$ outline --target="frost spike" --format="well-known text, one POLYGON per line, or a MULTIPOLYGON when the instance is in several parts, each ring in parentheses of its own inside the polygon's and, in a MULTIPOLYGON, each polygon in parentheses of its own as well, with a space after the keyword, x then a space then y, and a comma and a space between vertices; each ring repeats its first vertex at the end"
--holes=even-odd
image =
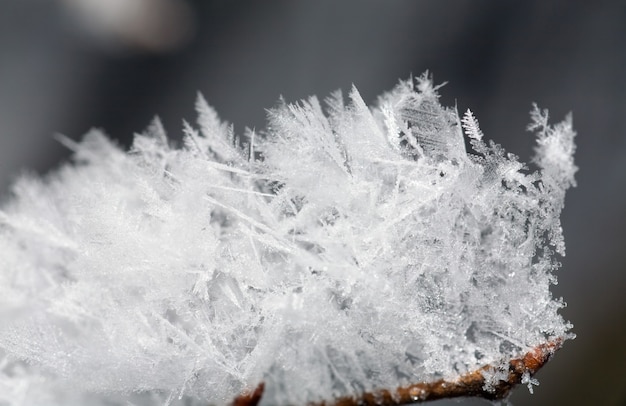
POLYGON ((480 140, 483 138, 483 134, 479 126, 478 120, 476 118, 473 114, 471 110, 468 108, 463 117, 461 121, 467 135, 469 137, 476 140, 480 140))

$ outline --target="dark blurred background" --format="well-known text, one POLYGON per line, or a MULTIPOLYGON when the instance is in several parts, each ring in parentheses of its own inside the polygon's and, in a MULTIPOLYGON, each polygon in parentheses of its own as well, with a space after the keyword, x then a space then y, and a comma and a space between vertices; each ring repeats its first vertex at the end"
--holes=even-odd
MULTIPOLYGON (((541 383, 532 396, 522 387, 510 399, 517 405, 626 405, 626 159, 626 1, 480 1, 385 1, 347 0, 341 1, 127 0, 0 0, 0 195, 7 197, 11 180, 24 171, 44 173, 68 158, 70 153, 51 137, 57 132, 78 140, 90 127, 99 127, 128 147, 134 132, 142 131, 155 114, 160 116, 172 139, 180 141, 182 118, 195 121, 194 102, 198 90, 225 120, 235 123, 235 130, 241 134, 245 126, 264 128, 265 109, 274 105, 281 94, 290 102, 315 94, 324 97, 334 90, 356 85, 367 102, 374 102, 377 95, 393 87, 398 79, 429 70, 437 82, 449 82, 441 91, 444 104, 457 105, 460 112, 470 107, 477 116, 486 135, 527 161, 532 153, 534 138, 524 131, 532 101, 550 110, 553 121, 559 121, 572 110, 577 136, 578 187, 569 193, 562 219, 568 249, 554 292, 569 303, 563 314, 574 323, 578 338, 566 345, 538 376, 541 383)), ((481 401, 461 402, 465 404, 485 404, 481 401)))

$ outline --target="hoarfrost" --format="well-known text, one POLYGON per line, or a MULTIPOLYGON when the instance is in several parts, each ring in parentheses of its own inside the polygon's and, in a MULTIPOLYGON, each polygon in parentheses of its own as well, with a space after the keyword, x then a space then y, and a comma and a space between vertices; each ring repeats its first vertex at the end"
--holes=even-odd
MULTIPOLYGON (((233 127, 221 122, 203 98, 198 98, 199 130, 187 124, 182 148, 171 147, 157 119, 126 154, 98 131, 92 131, 79 143, 62 139, 74 152, 75 162, 41 180, 25 176, 14 185, 12 199, 0 210, 0 350, 5 353, 0 370, 0 384, 12 388, 9 404, 37 404, 49 386, 46 403, 67 402, 68 394, 129 400, 132 393, 152 394, 167 403, 185 395, 221 404, 265 381, 264 404, 299 404, 439 378, 450 378, 511 358, 550 339, 570 337, 570 326, 558 313, 564 302, 552 298, 549 288, 559 265, 554 253, 565 254, 559 217, 566 189, 574 184, 572 119, 551 127, 546 112, 533 107, 529 129, 538 133, 534 173, 495 143, 486 141, 471 110, 463 117, 439 104, 437 90, 426 76, 401 82, 394 90, 380 97, 377 107, 368 108, 354 87, 347 100, 337 91, 323 105, 314 97, 296 104, 282 104, 270 111, 268 130, 259 137, 250 132, 246 150, 235 147, 233 127), (465 151, 464 128, 474 150, 465 151)), ((487 386, 502 377, 496 369, 484 372, 487 386)))

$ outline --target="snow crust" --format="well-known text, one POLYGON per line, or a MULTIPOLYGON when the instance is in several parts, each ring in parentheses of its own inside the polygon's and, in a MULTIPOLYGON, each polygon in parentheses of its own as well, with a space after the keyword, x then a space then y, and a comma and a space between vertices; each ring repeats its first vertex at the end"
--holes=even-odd
POLYGON ((186 124, 184 146, 172 146, 157 119, 125 153, 98 130, 88 133, 81 142, 61 140, 75 151, 74 161, 43 179, 24 177, 14 185, 12 198, 0 209, 0 405, 73 404, 170 404, 182 398, 226 404, 241 392, 265 381, 264 405, 299 404, 439 378, 451 378, 519 354, 554 337, 571 337, 570 326, 557 312, 565 303, 552 297, 549 289, 565 249, 559 217, 566 189, 574 184, 572 118, 550 127, 546 112, 533 107, 529 129, 538 134, 534 172, 497 144, 485 141, 471 110, 461 118, 454 109, 441 107, 433 83, 426 76, 401 82, 370 109, 354 87, 346 98, 338 91, 322 103, 313 97, 295 104, 282 103, 270 111, 268 129, 260 135, 249 131, 241 138, 199 97, 197 129, 186 124), (464 129, 473 150, 465 151, 464 129))

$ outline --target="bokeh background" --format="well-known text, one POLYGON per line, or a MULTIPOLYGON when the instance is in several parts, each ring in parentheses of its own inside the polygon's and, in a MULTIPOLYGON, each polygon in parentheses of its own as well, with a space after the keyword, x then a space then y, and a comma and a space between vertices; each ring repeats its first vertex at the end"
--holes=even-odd
MULTIPOLYGON (((527 161, 533 152, 533 136, 525 131, 531 101, 549 109, 554 122, 573 110, 577 139, 578 187, 568 194, 562 222, 568 248, 554 293, 569 304, 562 314, 574 323, 578 338, 566 345, 538 376, 541 383, 532 396, 522 386, 510 397, 515 405, 626 405, 626 1, 527 0, 523 1, 480 0, 468 1, 419 0, 393 1, 342 0, 289 1, 187 0, 0 0, 0 197, 8 198, 11 180, 23 172, 45 173, 69 158, 69 152, 52 137, 57 132, 78 140, 91 127, 102 128, 122 145, 129 146, 134 132, 141 131, 156 114, 160 116, 173 141, 181 138, 182 119, 195 120, 194 103, 197 92, 202 92, 223 118, 234 123, 238 134, 246 127, 264 128, 265 108, 272 107, 281 95, 291 102, 315 94, 324 97, 337 88, 348 90, 353 82, 368 103, 402 79, 429 70, 437 82, 449 82, 441 91, 444 104, 473 109, 486 135, 527 161)), ((484 401, 464 400, 461 404, 483 405, 484 401)))

